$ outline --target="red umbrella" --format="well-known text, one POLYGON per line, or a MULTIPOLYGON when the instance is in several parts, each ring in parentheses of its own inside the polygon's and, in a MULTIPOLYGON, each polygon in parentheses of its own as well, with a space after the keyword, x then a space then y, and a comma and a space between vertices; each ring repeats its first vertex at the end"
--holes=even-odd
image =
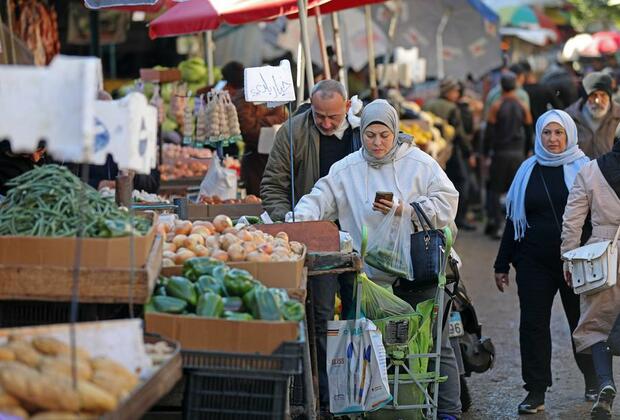
MULTIPOLYGON (((152 39, 160 37, 175 36, 217 29, 223 23, 234 25, 262 21, 293 13, 298 12, 297 0, 188 0, 175 6, 151 22, 149 26, 149 34, 152 39)), ((308 6, 310 8, 323 4, 330 0, 310 0, 308 6)))
POLYGON ((614 54, 620 47, 620 33, 610 31, 606 32, 599 32, 594 34, 592 38, 595 46, 598 51, 602 54, 614 54))
MULTIPOLYGON (((320 14, 327 14, 344 10, 353 8, 362 7, 362 6, 380 3, 385 3, 387 0, 332 0, 327 3, 320 6, 320 14)), ((312 9, 308 10, 308 15, 311 16, 316 14, 317 10, 316 7, 312 9)), ((299 18, 297 13, 294 13, 286 16, 293 19, 299 18)))

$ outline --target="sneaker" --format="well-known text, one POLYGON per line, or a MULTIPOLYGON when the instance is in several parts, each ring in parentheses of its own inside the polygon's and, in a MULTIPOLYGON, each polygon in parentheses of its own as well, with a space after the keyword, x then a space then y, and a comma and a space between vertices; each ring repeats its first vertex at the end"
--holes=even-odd
POLYGON ((615 397, 616 393, 616 388, 612 385, 605 385, 599 393, 597 400, 594 404, 591 411, 591 419, 596 420, 604 420, 611 419, 612 413, 612 409, 613 401, 615 397))
POLYGON ((527 397, 519 404, 518 409, 519 414, 535 414, 540 411, 544 411, 544 406, 545 392, 535 392, 533 391, 528 393, 527 397))
POLYGON ((585 391, 584 397, 586 402, 593 402, 597 401, 598 397, 598 392, 597 387, 587 387, 585 391))

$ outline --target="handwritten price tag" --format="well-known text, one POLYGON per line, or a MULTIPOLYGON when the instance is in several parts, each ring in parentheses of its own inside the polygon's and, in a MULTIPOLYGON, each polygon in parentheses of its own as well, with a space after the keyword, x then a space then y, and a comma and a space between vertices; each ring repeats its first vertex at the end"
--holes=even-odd
POLYGON ((264 102, 280 104, 295 100, 295 87, 293 81, 290 64, 289 60, 282 60, 279 66, 265 66, 245 69, 245 77, 244 88, 246 102, 264 102))

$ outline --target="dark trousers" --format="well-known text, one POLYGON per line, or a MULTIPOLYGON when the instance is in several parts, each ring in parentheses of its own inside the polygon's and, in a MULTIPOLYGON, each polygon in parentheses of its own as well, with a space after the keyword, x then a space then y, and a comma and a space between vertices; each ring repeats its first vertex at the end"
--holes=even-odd
MULTIPOLYGON (((516 279, 520 304, 520 342, 522 369, 522 376, 525 383, 524 388, 528 391, 534 391, 543 392, 552 385, 551 359, 552 347, 550 329, 551 313, 554 297, 559 292, 569 325, 571 334, 577 326, 580 314, 579 296, 574 294, 571 288, 567 286, 563 278, 561 260, 551 267, 536 261, 531 258, 524 257, 517 263, 516 272, 516 279)), ((575 352, 574 342, 571 340, 574 356, 580 370, 584 376, 587 388, 595 387, 597 382, 591 355, 575 352)))
POLYGON ((468 208, 470 185, 470 176, 466 160, 460 148, 459 147, 455 147, 452 155, 446 164, 446 174, 452 182, 459 193, 459 198, 456 218, 455 223, 459 226, 466 222, 466 216, 468 208))
POLYGON ((245 185, 246 192, 249 196, 251 194, 260 197, 260 186, 269 155, 261 154, 254 150, 251 150, 244 154, 242 161, 241 178, 245 185))
POLYGON ((345 273, 340 275, 330 274, 318 276, 310 277, 308 283, 308 287, 311 297, 314 316, 314 324, 315 344, 319 377, 319 392, 321 407, 329 407, 329 383, 327 373, 326 351, 327 345, 327 322, 334 319, 334 306, 336 293, 339 289, 342 303, 342 313, 344 318, 353 308, 353 295, 354 273, 345 273))

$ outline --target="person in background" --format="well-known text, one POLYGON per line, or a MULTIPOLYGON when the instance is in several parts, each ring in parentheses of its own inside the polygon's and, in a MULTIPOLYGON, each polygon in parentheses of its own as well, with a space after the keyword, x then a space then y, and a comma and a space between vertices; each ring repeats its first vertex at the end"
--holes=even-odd
POLYGON ((227 85, 231 94, 231 99, 236 108, 243 140, 245 146, 241 164, 241 178, 244 183, 247 194, 260 196, 260 185, 268 158, 269 154, 259 154, 258 149, 258 144, 261 128, 281 124, 286 120, 287 113, 284 106, 269 108, 264 104, 257 105, 245 100, 244 81, 244 68, 242 64, 237 62, 232 62, 225 65, 227 85))
MULTIPOLYGON (((580 247, 585 218, 590 214, 593 229, 592 235, 587 244, 613 240, 620 223, 620 143, 615 143, 611 151, 585 165, 579 173, 569 194, 563 218, 561 254, 580 247)), ((591 353, 597 378, 598 396, 592 407, 591 414, 592 419, 612 419, 612 406, 616 393, 616 388, 613 377, 612 355, 607 343, 611 329, 620 312, 620 281, 614 286, 589 295, 581 294, 580 299, 581 314, 578 325, 573 333, 577 353, 591 353)), ((566 263, 564 269, 567 283, 572 286, 571 276, 566 263)))
MULTIPOLYGON (((578 147, 576 126, 568 114, 559 110, 550 110, 543 114, 536 122, 535 154, 521 165, 508 192, 506 206, 508 218, 494 267, 496 287, 503 293, 508 286, 510 263, 515 267, 520 307, 520 324, 519 329, 522 375, 527 396, 518 406, 519 414, 534 414, 544 409, 545 392, 552 384, 551 360, 552 348, 550 327, 552 308, 555 296, 559 292, 570 329, 575 331, 580 315, 579 298, 564 281, 560 250, 561 240, 561 219, 570 189, 579 170, 590 161, 578 147)), ((593 402, 597 395, 596 377, 590 355, 576 354, 573 342, 573 350, 577 364, 585 379, 585 399, 593 402)))
POLYGON ((555 95, 554 91, 547 86, 539 83, 535 74, 527 61, 522 61, 519 64, 524 71, 525 81, 523 88, 527 93, 529 97, 531 110, 533 121, 537 121, 539 117, 550 109, 563 109, 562 104, 558 97, 555 95))
POLYGON ((565 109, 573 103, 579 98, 578 87, 578 80, 572 67, 572 62, 561 62, 559 59, 548 68, 540 79, 540 83, 546 86, 552 90, 554 94, 560 101, 562 106, 560 108, 565 109))
MULTIPOLYGON (((299 202, 302 196, 309 193, 317 181, 328 174, 333 164, 362 147, 359 127, 353 127, 347 116, 351 103, 341 82, 329 79, 321 81, 314 86, 310 95, 311 105, 309 109, 291 117, 292 134, 294 153, 293 163, 295 195, 295 202, 299 202)), ((343 275, 326 275, 310 277, 308 287, 312 294, 314 302, 315 331, 319 374, 319 389, 321 412, 329 413, 329 388, 326 368, 326 353, 327 321, 333 319, 335 294, 339 287, 345 317, 349 313, 352 302, 352 290, 353 276, 349 274, 343 275)), ((281 222, 292 208, 291 187, 291 163, 289 141, 289 121, 278 130, 274 144, 266 165, 261 185, 261 195, 263 206, 273 220, 281 222)))
POLYGON ((517 97, 517 77, 512 73, 504 73, 501 78, 502 96, 494 102, 489 111, 484 141, 484 152, 490 175, 488 190, 489 199, 488 222, 485 233, 500 240, 503 216, 500 201, 501 195, 507 192, 520 165, 531 148, 532 126, 531 114, 527 105, 517 97))
MULTIPOLYGON (((397 205, 396 215, 404 218, 404 208, 413 202, 418 203, 434 225, 440 228, 448 226, 452 227, 458 204, 458 193, 437 162, 413 144, 411 137, 400 133, 398 113, 386 100, 378 99, 367 105, 362 111, 361 122, 363 137, 363 149, 351 154, 333 165, 327 175, 319 180, 310 193, 304 196, 295 208, 296 215, 302 220, 339 220, 342 228, 351 234, 354 249, 360 250, 362 242, 362 226, 367 226, 369 238, 382 234, 377 231, 388 212, 397 205), (392 191, 395 201, 384 200, 374 201, 376 191, 392 191)), ((439 384, 438 419, 455 420, 461 415, 460 389, 460 379, 455 356, 448 337, 448 328, 446 323, 442 340, 440 371, 442 376, 447 376, 447 381, 439 384)), ((419 302, 434 298, 437 288, 416 289, 413 282, 399 278, 365 265, 365 271, 374 282, 387 287, 394 284, 394 294, 415 307, 419 302)), ((417 217, 413 216, 412 221, 418 224, 417 217)))
POLYGON ((594 72, 585 76, 582 83, 585 95, 565 110, 571 116, 577 125, 579 140, 579 146, 590 159, 595 159, 610 151, 614 143, 620 136, 620 105, 612 101, 612 80, 610 76, 601 72, 594 72))
POLYGON ((620 76, 619 71, 611 67, 607 67, 601 72, 608 75, 612 80, 612 100, 620 105, 620 91, 618 83, 618 76, 620 76))
POLYGON ((452 154, 446 165, 446 173, 459 192, 459 205, 455 222, 459 229, 468 230, 474 230, 475 226, 469 224, 466 219, 468 202, 469 182, 469 173, 471 168, 475 166, 475 158, 472 153, 470 139, 465 130, 460 109, 458 103, 461 97, 460 86, 457 80, 452 78, 445 78, 440 83, 439 89, 440 93, 439 97, 425 103, 423 109, 434 114, 443 119, 455 128, 452 154))
POLYGON ((15 154, 11 152, 9 141, 2 141, 0 144, 0 196, 6 196, 10 188, 6 185, 8 181, 43 164, 47 163, 47 159, 45 155, 45 147, 39 147, 33 154, 15 154))
MULTIPOLYGON (((530 109, 530 99, 527 93, 523 88, 525 81, 525 73, 523 68, 518 64, 514 64, 502 72, 502 74, 513 74, 515 78, 515 91, 514 95, 524 104, 530 109)), ((486 97, 483 118, 488 119, 488 113, 494 103, 501 99, 503 92, 501 85, 501 75, 500 78, 500 82, 491 89, 486 97)))

